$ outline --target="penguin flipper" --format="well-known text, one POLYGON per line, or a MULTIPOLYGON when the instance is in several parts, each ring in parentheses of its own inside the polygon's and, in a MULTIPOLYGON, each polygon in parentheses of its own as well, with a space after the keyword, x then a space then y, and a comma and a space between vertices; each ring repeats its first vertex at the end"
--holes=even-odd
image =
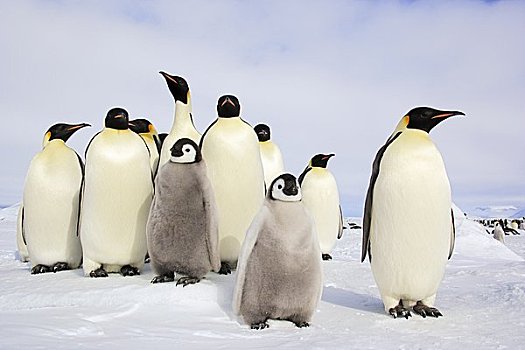
POLYGON ((153 135, 153 139, 155 143, 158 153, 160 154, 161 150, 162 144, 158 136, 157 135, 153 135))
MULTIPOLYGON (((367 255, 369 251, 370 228, 371 224, 372 212, 373 197, 374 187, 378 177, 380 169, 380 164, 383 156, 389 145, 395 141, 402 133, 400 130, 395 136, 389 138, 385 144, 379 149, 373 162, 372 172, 366 198, 363 219, 363 228, 362 247, 361 262, 363 262, 367 255)), ((371 259, 371 256, 368 257, 371 259)))
POLYGON ((298 181, 299 185, 302 185, 303 180, 306 175, 312 168, 310 165, 307 165, 306 167, 300 175, 299 174, 298 181))
POLYGON ((342 209, 340 205, 339 206, 339 214, 340 212, 339 219, 339 223, 338 234, 337 238, 340 240, 343 234, 344 225, 343 224, 343 218, 342 209))
POLYGON ((24 224, 24 219, 25 209, 22 205, 21 214, 21 226, 20 228, 23 241, 23 242, 27 247, 27 243, 25 235, 24 224))
POLYGON ((246 271, 248 261, 259 234, 261 228, 266 219, 271 214, 265 203, 253 220, 246 233, 245 238, 240 251, 237 267, 237 272, 234 293, 232 306, 234 313, 238 315, 240 311, 246 271))
POLYGON ((448 259, 450 259, 452 255, 454 249, 455 243, 455 235, 456 237, 455 228, 455 222, 453 210, 451 208, 451 230, 450 245, 448 259))

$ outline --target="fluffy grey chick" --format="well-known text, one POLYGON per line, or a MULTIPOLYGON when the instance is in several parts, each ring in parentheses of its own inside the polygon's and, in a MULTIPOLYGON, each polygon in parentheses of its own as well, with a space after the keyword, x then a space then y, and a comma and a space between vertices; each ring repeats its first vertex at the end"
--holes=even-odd
POLYGON ((187 138, 182 138, 175 143, 171 150, 171 160, 161 167, 156 179, 156 191, 150 212, 147 227, 147 236, 148 248, 153 268, 157 275, 151 283, 171 282, 175 280, 175 273, 185 275, 177 280, 177 284, 187 285, 197 283, 209 271, 218 271, 220 267, 220 260, 218 248, 218 235, 217 212, 213 190, 207 175, 207 169, 199 148, 195 142, 187 138))

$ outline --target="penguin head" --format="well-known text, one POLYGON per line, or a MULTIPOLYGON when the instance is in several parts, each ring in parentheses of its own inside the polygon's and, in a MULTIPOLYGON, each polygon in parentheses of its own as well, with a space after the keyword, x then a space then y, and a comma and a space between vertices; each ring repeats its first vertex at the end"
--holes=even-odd
POLYGON ((171 149, 171 156, 170 161, 176 163, 196 163, 201 161, 202 157, 200 149, 198 145, 192 140, 188 138, 182 138, 177 140, 171 149))
POLYGON ((311 159, 310 164, 311 167, 315 167, 326 168, 328 161, 331 157, 335 156, 335 154, 331 153, 333 154, 317 154, 311 159))
POLYGON ((105 127, 120 130, 124 130, 128 129, 128 120, 129 122, 128 112, 122 108, 116 107, 109 110, 105 119, 105 127))
POLYGON ((187 104, 190 96, 189 88, 188 84, 185 79, 179 76, 174 76, 162 71, 158 73, 160 73, 165 79, 167 83, 169 89, 176 103, 178 100, 184 104, 187 104))
POLYGON ((270 127, 265 124, 259 124, 254 127, 254 131, 256 132, 259 142, 262 142, 269 141, 271 136, 270 131, 270 127))
POLYGON ((217 106, 217 110, 219 118, 229 118, 236 117, 240 116, 240 104, 236 96, 230 95, 224 95, 219 98, 217 106))
POLYGON ((138 134, 145 134, 143 133, 150 134, 148 133, 156 134, 156 130, 151 122, 146 119, 137 119, 129 121, 129 128, 133 131, 138 134))
POLYGON ((50 141, 57 139, 59 139, 65 142, 77 131, 80 129, 92 125, 85 123, 75 124, 57 123, 52 126, 46 131, 43 144, 46 145, 50 141))
POLYGON ((462 112, 458 111, 444 111, 435 109, 428 107, 417 107, 408 112, 404 118, 406 121, 406 127, 412 129, 417 129, 425 131, 429 133, 436 125, 452 116, 459 115, 466 115, 462 112))
POLYGON ((288 173, 286 173, 281 175, 274 179, 270 187, 270 191, 268 193, 269 198, 272 200, 277 200, 281 201, 290 202, 300 201, 302 198, 302 196, 299 184, 295 176, 288 173))

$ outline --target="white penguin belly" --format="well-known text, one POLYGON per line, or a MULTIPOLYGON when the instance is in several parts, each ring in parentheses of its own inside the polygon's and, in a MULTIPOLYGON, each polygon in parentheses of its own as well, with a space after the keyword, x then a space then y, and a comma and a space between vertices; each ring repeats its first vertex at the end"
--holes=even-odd
POLYGON ((284 165, 282 155, 278 147, 270 141, 260 142, 260 150, 261 158, 263 166, 265 183, 267 188, 269 188, 273 180, 284 172, 284 165))
POLYGON ((263 203, 264 197, 264 177, 257 138, 252 128, 247 124, 239 120, 224 119, 220 118, 216 124, 207 132, 202 148, 203 157, 208 167, 209 178, 215 193, 219 222, 219 242, 221 261, 233 262, 237 261, 240 250, 246 231, 263 203))
POLYGON ((449 250, 451 226, 451 201, 450 186, 441 156, 427 135, 405 131, 386 151, 381 162, 380 172, 375 185, 370 236, 371 265, 375 280, 383 297, 416 301, 435 295, 444 273, 449 250))
POLYGON ((29 255, 33 266, 40 264, 49 266, 58 262, 66 262, 73 268, 79 267, 81 257, 81 250, 80 241, 77 235, 77 228, 79 204, 79 194, 82 178, 80 163, 75 152, 58 140, 48 144, 45 149, 36 156, 31 163, 24 189, 24 229, 29 255))
POLYGON ((105 265, 123 266, 129 264, 141 268, 146 252, 146 225, 153 193, 153 188, 148 154, 144 143, 128 130, 119 131, 108 129, 95 138, 87 154, 84 197, 82 202, 81 235, 84 255, 92 261, 105 265), (112 133, 122 133, 119 135, 112 135, 112 133), (118 137, 118 142, 113 141, 118 137))
POLYGON ((327 254, 331 252, 335 245, 339 229, 340 214, 339 205, 339 197, 335 179, 331 173, 323 169, 312 168, 306 175, 302 183, 302 190, 303 202, 306 207, 311 213, 314 219, 320 247, 322 253, 327 254))

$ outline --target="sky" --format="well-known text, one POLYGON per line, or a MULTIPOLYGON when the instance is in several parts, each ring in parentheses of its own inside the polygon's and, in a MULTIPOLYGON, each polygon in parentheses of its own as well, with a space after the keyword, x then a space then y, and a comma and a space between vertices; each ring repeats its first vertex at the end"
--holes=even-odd
POLYGON ((345 215, 361 215, 374 157, 403 115, 415 106, 464 111, 467 117, 453 117, 432 130, 431 136, 443 156, 451 184, 453 201, 466 212, 482 207, 525 208, 524 116, 525 107, 525 1, 136 1, 0 1, 0 116, 3 133, 0 142, 0 206, 21 201, 25 176, 31 159, 40 149, 44 131, 57 122, 88 122, 94 126, 76 132, 67 143, 81 155, 92 136, 102 128, 105 115, 110 108, 120 106, 128 111, 131 119, 148 117, 160 132, 168 132, 172 124, 174 103, 159 70, 182 76, 188 81, 192 95, 194 122, 202 133, 216 118, 216 102, 222 94, 235 94, 241 102, 241 116, 252 125, 263 122, 271 126, 273 140, 281 149, 287 170, 298 175, 315 153, 335 153, 328 166, 336 178, 345 215))

